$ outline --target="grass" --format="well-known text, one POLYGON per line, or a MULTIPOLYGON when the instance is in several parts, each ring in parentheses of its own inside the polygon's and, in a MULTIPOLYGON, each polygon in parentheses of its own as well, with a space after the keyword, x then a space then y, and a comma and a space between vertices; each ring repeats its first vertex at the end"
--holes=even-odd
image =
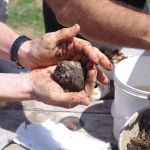
POLYGON ((39 0, 13 0, 12 2, 11 0, 8 6, 8 11, 9 15, 8 20, 8 24, 15 30, 21 34, 25 34, 31 37, 36 37, 44 33, 43 15, 42 12, 42 2, 39 0))
POLYGON ((147 0, 149 8, 150 11, 150 0, 147 0))

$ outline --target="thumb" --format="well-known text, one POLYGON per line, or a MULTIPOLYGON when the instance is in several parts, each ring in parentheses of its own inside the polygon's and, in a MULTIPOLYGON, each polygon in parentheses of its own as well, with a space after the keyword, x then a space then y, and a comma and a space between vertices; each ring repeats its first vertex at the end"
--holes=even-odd
POLYGON ((82 91, 80 92, 71 92, 65 93, 65 100, 63 106, 63 107, 70 108, 74 107, 78 105, 85 105, 85 106, 89 105, 89 100, 85 93, 82 91))
POLYGON ((67 40, 69 40, 73 38, 78 34, 80 30, 80 26, 77 24, 73 25, 73 26, 68 28, 64 28, 55 32, 55 37, 56 35, 57 41, 58 43, 63 42, 67 40))

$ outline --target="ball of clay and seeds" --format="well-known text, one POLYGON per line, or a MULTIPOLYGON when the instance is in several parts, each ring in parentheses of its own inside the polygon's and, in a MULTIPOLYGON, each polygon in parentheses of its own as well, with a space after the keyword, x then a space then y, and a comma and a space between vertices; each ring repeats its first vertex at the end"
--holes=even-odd
POLYGON ((59 63, 56 68, 54 72, 54 77, 55 77, 57 82, 61 85, 61 87, 67 91, 72 92, 77 92, 83 90, 84 88, 86 76, 87 71, 85 65, 84 65, 79 61, 63 61, 59 63))

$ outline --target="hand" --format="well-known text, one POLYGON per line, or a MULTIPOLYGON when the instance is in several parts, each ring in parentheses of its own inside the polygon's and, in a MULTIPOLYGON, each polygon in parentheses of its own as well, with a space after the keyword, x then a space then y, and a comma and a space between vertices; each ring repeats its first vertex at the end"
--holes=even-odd
MULTIPOLYGON (((84 40, 75 37, 77 33, 78 33, 80 29, 79 25, 73 25, 75 26, 69 28, 65 28, 56 32, 48 33, 44 35, 40 38, 32 41, 30 41, 30 49, 24 53, 27 53, 22 55, 26 57, 21 57, 20 54, 25 52, 21 51, 20 50, 19 60, 20 64, 25 67, 32 68, 46 67, 52 65, 54 65, 61 61, 66 59, 67 60, 73 59, 76 57, 81 57, 79 58, 85 57, 89 60, 93 62, 92 63, 101 65, 104 69, 109 70, 111 70, 112 66, 110 62, 106 56, 100 52, 97 48, 93 47, 90 43, 84 40)), ((108 79, 105 77, 103 73, 99 72, 98 73, 99 78, 102 83, 108 83, 108 79)))
POLYGON ((56 67, 57 66, 51 66, 47 68, 43 69, 36 69, 28 73, 30 84, 30 89, 32 89, 32 97, 30 98, 35 99, 41 101, 47 104, 68 108, 70 108, 80 104, 83 105, 87 105, 89 104, 89 100, 87 96, 86 92, 91 93, 94 87, 96 78, 96 69, 90 65, 86 82, 85 86, 85 90, 84 90, 80 92, 65 92, 63 88, 56 82, 55 81, 53 74, 56 67))

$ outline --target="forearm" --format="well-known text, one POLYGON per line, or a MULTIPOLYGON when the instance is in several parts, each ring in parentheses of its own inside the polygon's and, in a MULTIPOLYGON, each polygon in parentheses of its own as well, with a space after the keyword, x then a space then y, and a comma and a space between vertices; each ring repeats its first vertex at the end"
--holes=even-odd
POLYGON ((31 99, 31 91, 29 83, 27 74, 9 74, 1 73, 0 76, 0 101, 16 101, 27 100, 31 99))
POLYGON ((19 35, 16 33, 10 28, 6 25, 0 22, 0 58, 9 60, 10 58, 10 50, 12 45, 15 40, 19 35))
MULTIPOLYGON (((0 22, 0 57, 1 59, 10 60, 10 51, 12 46, 14 42, 19 36, 19 34, 18 34, 5 24, 4 24, 0 22)), ((24 42, 19 49, 18 52, 19 61, 23 62, 22 61, 22 59, 26 58, 26 55, 30 48, 30 41, 26 41, 28 42, 24 42)))
POLYGON ((57 4, 59 2, 59 3, 63 3, 63 8, 58 10, 58 4, 56 6, 56 0, 47 0, 47 1, 52 8, 54 10, 59 21, 65 25, 68 26, 75 23, 79 23, 81 27, 81 34, 83 34, 86 38, 100 42, 116 45, 131 47, 150 49, 150 16, 145 14, 134 11, 114 3, 112 1, 108 0, 86 0, 82 1, 78 0, 73 0, 75 1, 68 0, 66 4, 64 5, 65 1, 62 0, 57 0, 57 4))

